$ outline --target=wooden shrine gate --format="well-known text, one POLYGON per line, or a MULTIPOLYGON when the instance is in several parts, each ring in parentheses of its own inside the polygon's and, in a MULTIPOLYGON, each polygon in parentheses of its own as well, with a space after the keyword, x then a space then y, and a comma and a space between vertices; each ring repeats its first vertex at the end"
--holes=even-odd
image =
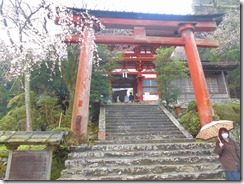
MULTIPOLYGON (((75 132, 82 137, 80 142, 86 141, 88 120, 90 88, 92 66, 93 48, 92 46, 94 35, 96 44, 129 44, 157 46, 184 46, 193 86, 194 91, 198 108, 201 125, 202 126, 209 123, 214 120, 214 114, 208 91, 206 82, 198 51, 197 47, 214 48, 218 47, 218 43, 215 41, 211 41, 204 39, 196 39, 193 32, 210 32, 215 30, 222 19, 223 14, 207 15, 176 15, 152 14, 125 12, 113 12, 96 10, 92 10, 88 13, 98 18, 105 27, 105 29, 118 29, 131 30, 133 35, 108 35, 96 34, 94 29, 86 28, 84 32, 83 41, 81 45, 75 95, 73 109, 71 128, 75 132)), ((79 12, 84 12, 84 9, 73 9, 73 21, 76 25, 83 19, 79 17, 79 12)), ((80 35, 72 35, 72 39, 66 39, 66 43, 78 43, 78 39, 80 35)))

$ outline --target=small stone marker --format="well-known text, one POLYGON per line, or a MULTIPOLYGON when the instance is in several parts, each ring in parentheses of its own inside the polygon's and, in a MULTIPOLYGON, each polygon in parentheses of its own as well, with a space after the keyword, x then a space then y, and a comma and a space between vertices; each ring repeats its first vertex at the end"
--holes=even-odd
POLYGON ((52 151, 10 151, 8 162, 10 163, 7 166, 6 175, 5 180, 50 180, 51 167, 52 159, 52 151))

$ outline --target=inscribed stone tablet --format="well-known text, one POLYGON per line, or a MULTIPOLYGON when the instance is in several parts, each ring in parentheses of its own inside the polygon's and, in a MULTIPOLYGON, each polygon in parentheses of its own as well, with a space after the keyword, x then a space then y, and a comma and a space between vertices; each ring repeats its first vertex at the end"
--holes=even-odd
POLYGON ((8 180, 48 180, 50 176, 51 158, 49 158, 53 155, 51 154, 47 151, 13 151, 12 154, 11 164, 9 170, 9 176, 8 180))

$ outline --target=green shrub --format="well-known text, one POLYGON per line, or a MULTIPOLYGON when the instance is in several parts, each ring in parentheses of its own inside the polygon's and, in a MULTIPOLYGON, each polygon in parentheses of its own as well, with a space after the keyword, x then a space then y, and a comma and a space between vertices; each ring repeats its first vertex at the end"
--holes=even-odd
POLYGON ((194 137, 196 136, 200 129, 201 128, 200 121, 199 117, 198 112, 196 112, 192 110, 190 111, 188 111, 180 117, 180 122, 187 131, 194 137))
MULTIPOLYGON (((235 122, 235 130, 231 131, 232 137, 237 140, 241 139, 240 138, 239 134, 240 130, 240 106, 241 105, 232 103, 226 104, 219 104, 215 103, 217 104, 213 104, 213 107, 215 116, 215 120, 230 120, 235 122)), ((196 100, 192 101, 188 104, 187 111, 181 115, 180 120, 180 122, 185 129, 194 137, 197 135, 201 128, 201 126, 198 112, 197 111, 196 100)))
POLYGON ((230 104, 220 104, 217 103, 213 104, 213 107, 216 113, 220 118, 222 120, 229 120, 233 121, 238 125, 240 125, 240 104, 228 103, 230 104))
POLYGON ((195 100, 191 100, 193 101, 190 101, 187 107, 187 111, 189 111, 193 110, 197 111, 197 105, 195 100))
POLYGON ((230 137, 237 141, 238 142, 240 142, 240 135, 241 119, 240 117, 241 113, 240 108, 240 104, 231 103, 227 104, 221 104, 217 103, 213 105, 215 111, 218 115, 221 120, 229 120, 234 121, 234 129, 230 131, 230 137))
POLYGON ((4 179, 5 174, 6 170, 6 166, 7 166, 6 162, 8 157, 8 152, 7 148, 3 145, 0 145, 0 180, 4 179))
POLYGON ((65 169, 65 160, 67 160, 70 146, 78 145, 78 138, 75 134, 74 132, 67 128, 54 128, 56 129, 52 129, 52 131, 64 131, 68 133, 64 136, 64 137, 63 141, 59 147, 54 150, 53 155, 51 173, 51 180, 57 180, 60 176, 62 170, 65 169))

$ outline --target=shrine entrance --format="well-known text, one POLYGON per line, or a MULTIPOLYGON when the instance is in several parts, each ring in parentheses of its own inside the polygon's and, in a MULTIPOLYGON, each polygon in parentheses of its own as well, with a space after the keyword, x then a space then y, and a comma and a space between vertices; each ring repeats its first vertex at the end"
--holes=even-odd
POLYGON ((122 73, 120 74, 113 74, 112 77, 111 82, 112 90, 113 92, 111 101, 114 103, 117 103, 117 98, 119 95, 120 101, 121 102, 125 101, 124 100, 124 96, 127 94, 128 96, 130 92, 134 95, 136 94, 137 88, 136 84, 137 84, 136 78, 136 74, 128 74, 125 76, 126 75, 122 73))
MULTIPOLYGON (((80 62, 79 62, 72 120, 71 129, 83 137, 81 141, 85 142, 87 135, 88 114, 89 104, 89 94, 91 78, 90 77, 92 66, 91 62, 93 50, 93 37, 96 44, 127 44, 141 46, 146 48, 148 46, 156 48, 160 46, 183 46, 185 50, 188 65, 192 81, 194 92, 196 98, 201 125, 202 126, 211 122, 214 118, 214 114, 210 99, 204 74, 197 48, 202 47, 215 48, 219 46, 217 42, 204 39, 196 39, 193 32, 210 32, 215 30, 222 19, 223 14, 207 15, 173 15, 155 14, 124 12, 114 12, 95 10, 90 10, 88 13, 98 18, 105 27, 105 30, 94 30, 89 27, 84 27, 84 31, 83 40, 81 44, 80 62)), ((144 53, 138 52, 129 53, 124 55, 125 66, 129 66, 134 67, 130 64, 133 64, 136 71, 137 91, 138 100, 143 101, 144 95, 143 91, 146 86, 143 82, 145 78, 144 74, 145 70, 144 65, 153 61, 152 54, 147 54, 148 49, 144 49, 144 53)), ((85 12, 86 10, 73 8, 73 22, 77 25, 84 25, 80 12, 85 12)), ((64 41, 70 43, 78 43, 80 35, 73 35, 64 41)), ((129 75, 129 79, 124 79, 126 85, 132 85, 135 78, 129 75)), ((118 73, 114 73, 115 80, 120 75, 124 68, 122 67, 118 73)), ((128 77, 128 72, 122 72, 123 75, 128 77)), ((116 80, 118 85, 120 80, 116 80)), ((146 78, 149 82, 150 77, 146 78)), ((93 25, 97 25, 96 21, 93 25)), ((149 67, 147 69, 153 69, 149 67)))

